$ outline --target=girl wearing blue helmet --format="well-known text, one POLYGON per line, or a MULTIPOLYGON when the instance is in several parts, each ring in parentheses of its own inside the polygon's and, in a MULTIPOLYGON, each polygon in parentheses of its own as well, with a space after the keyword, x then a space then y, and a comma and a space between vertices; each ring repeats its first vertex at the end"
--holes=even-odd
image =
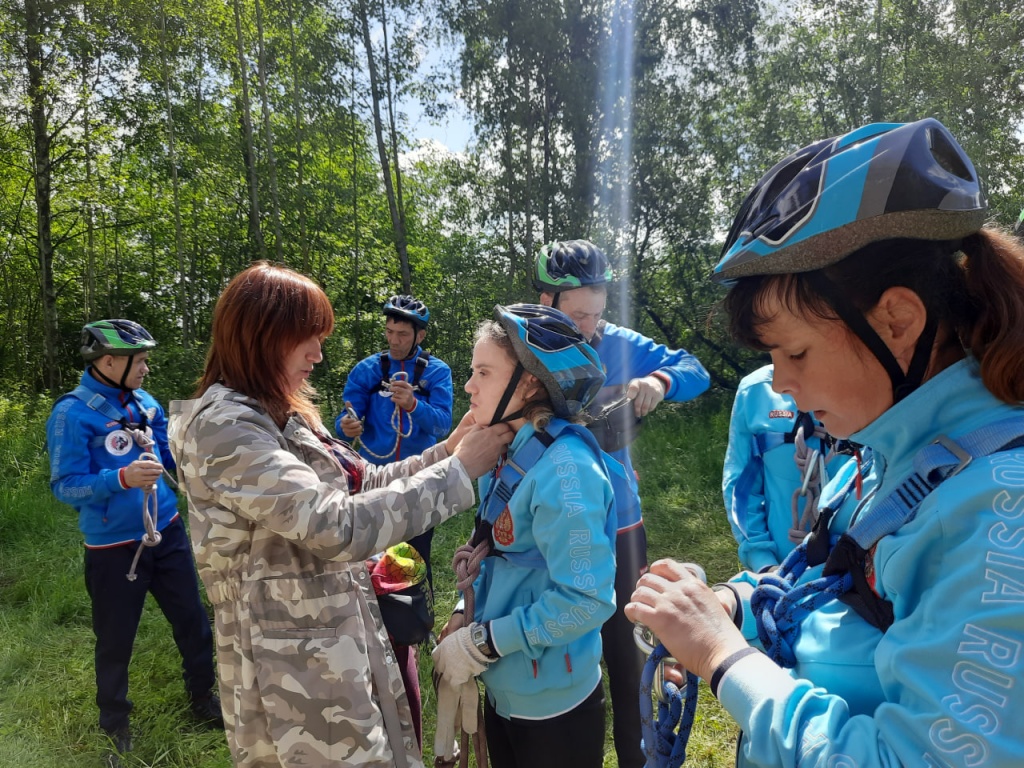
POLYGON ((486 688, 485 715, 487 750, 494 767, 602 766, 604 733, 604 699, 601 680, 601 626, 614 611, 615 531, 614 495, 601 452, 587 430, 574 425, 605 380, 597 355, 563 312, 541 305, 497 306, 495 320, 480 325, 473 353, 472 374, 465 386, 473 419, 479 424, 506 422, 516 433, 503 464, 479 483, 480 501, 474 538, 456 553, 455 565, 464 602, 446 627, 433 657, 439 678, 436 756, 451 758, 456 717, 466 732, 476 732, 476 676, 481 676, 486 688))
POLYGON ((734 627, 735 591, 712 592, 673 561, 660 561, 639 582, 626 614, 650 627, 682 665, 703 677, 742 728, 740 766, 1019 766, 1024 742, 1011 720, 1024 704, 1024 617, 1021 513, 1024 493, 1024 247, 1005 230, 985 224, 986 200, 970 159, 941 123, 928 119, 908 124, 875 124, 807 147, 779 163, 756 185, 736 217, 714 279, 731 286, 725 301, 733 332, 741 340, 772 355, 775 387, 824 424, 829 433, 861 445, 861 472, 844 473, 823 491, 822 523, 773 576, 763 577, 734 627), (764 654, 747 646, 752 615, 764 654), (819 567, 813 580, 800 575, 806 566, 819 567))

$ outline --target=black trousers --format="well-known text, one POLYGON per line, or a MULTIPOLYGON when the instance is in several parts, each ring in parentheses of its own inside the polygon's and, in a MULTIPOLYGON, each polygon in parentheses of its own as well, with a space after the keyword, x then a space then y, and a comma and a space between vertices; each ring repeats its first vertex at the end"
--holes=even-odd
POLYGON ((186 692, 191 696, 203 696, 210 692, 215 683, 212 635, 209 618, 201 601, 193 557, 184 524, 179 517, 163 530, 160 545, 144 548, 136 570, 137 578, 133 583, 126 578, 139 544, 131 544, 103 549, 86 549, 84 561, 85 582, 92 604, 92 618, 95 644, 96 701, 100 711, 100 727, 111 732, 127 725, 132 704, 128 697, 128 668, 147 593, 151 593, 171 625, 174 640, 181 655, 186 692))
POLYGON ((498 715, 488 699, 485 704, 485 723, 488 755, 493 768, 598 768, 603 765, 603 749, 605 718, 604 688, 599 683, 591 695, 570 712, 544 720, 507 719, 498 715))
POLYGON ((619 768, 644 768, 645 759, 641 746, 642 735, 639 702, 639 689, 645 658, 635 643, 633 635, 634 625, 624 614, 625 605, 629 602, 637 581, 647 566, 647 541, 645 528, 641 525, 618 534, 616 544, 616 574, 615 579, 616 611, 602 628, 603 655, 609 678, 609 693, 612 707, 614 744, 619 768))

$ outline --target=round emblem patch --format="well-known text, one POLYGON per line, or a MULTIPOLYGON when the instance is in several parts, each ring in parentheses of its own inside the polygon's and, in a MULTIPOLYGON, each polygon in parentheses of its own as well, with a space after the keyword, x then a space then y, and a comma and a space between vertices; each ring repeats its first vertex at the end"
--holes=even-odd
POLYGON ((509 546, 515 541, 513 521, 507 505, 495 522, 492 528, 492 532, 495 542, 504 546, 509 546))
POLYGON ((111 455, 120 456, 124 456, 130 451, 133 444, 133 439, 125 430, 116 430, 109 433, 106 437, 104 442, 106 449, 111 455))

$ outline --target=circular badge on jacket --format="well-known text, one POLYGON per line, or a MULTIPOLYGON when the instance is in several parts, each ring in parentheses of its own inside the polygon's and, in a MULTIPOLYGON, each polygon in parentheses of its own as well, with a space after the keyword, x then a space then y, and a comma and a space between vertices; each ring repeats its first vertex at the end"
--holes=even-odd
POLYGON ((109 433, 106 437, 104 442, 106 450, 112 455, 117 456, 124 456, 131 450, 133 443, 132 437, 125 430, 116 430, 109 433))

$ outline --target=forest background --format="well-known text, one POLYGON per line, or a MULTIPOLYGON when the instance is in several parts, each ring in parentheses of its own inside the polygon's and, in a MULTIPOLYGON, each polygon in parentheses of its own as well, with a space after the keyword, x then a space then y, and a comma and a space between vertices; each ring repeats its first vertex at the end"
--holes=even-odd
POLYGON ((287 263, 319 280, 334 303, 338 325, 314 377, 332 421, 346 373, 357 360, 383 346, 381 304, 391 293, 413 292, 433 310, 429 349, 450 363, 460 383, 468 370, 472 330, 497 302, 530 299, 528 268, 539 245, 554 239, 590 238, 608 251, 619 279, 607 316, 698 356, 721 387, 730 387, 754 364, 707 315, 721 293, 707 280, 733 212, 754 180, 783 155, 806 143, 871 122, 940 118, 960 140, 988 184, 995 220, 1010 223, 1024 202, 1024 17, 1016 0, 800 0, 783 4, 751 0, 223 0, 0 0, 0 379, 6 392, 57 393, 77 383, 80 326, 105 316, 141 321, 161 343, 148 387, 164 401, 190 393, 206 352, 212 304, 228 279, 255 258, 287 263), (462 103, 476 131, 468 150, 458 154, 408 138, 408 114, 421 113, 443 125, 454 102, 462 103))
MULTIPOLYGON (((737 562, 718 493, 731 387, 760 361, 732 343, 711 310, 722 294, 708 279, 732 215, 754 180, 787 152, 869 122, 938 118, 960 139, 988 187, 994 221, 1009 225, 1024 202, 1024 21, 1017 0, 631 0, 0 0, 0 379, 0 690, 0 764, 24 766, 91 764, 102 750, 92 730, 90 638, 79 539, 67 510, 49 497, 42 425, 53 397, 77 383, 81 324, 104 317, 126 317, 144 324, 160 342, 146 387, 163 402, 190 395, 206 354, 213 302, 230 277, 256 258, 283 262, 317 279, 333 301, 338 326, 313 377, 328 422, 338 413, 345 376, 355 362, 383 346, 382 302, 393 293, 415 292, 433 311, 427 347, 453 367, 459 416, 474 327, 499 302, 534 299, 528 268, 539 246, 553 239, 590 238, 610 254, 618 279, 606 316, 698 356, 712 374, 715 391, 693 404, 661 407, 636 444, 653 555, 685 556, 706 563, 713 578, 726 577, 737 562), (465 153, 414 140, 409 115, 421 114, 443 126, 456 102, 467 112, 475 134, 465 153)), ((147 735, 132 764, 170 766, 227 765, 223 736, 180 729, 180 687, 162 618, 148 610, 132 675, 147 735)), ((730 765, 734 728, 705 692, 691 765, 730 765)), ((468 534, 469 517, 443 534, 449 551, 468 534)))

